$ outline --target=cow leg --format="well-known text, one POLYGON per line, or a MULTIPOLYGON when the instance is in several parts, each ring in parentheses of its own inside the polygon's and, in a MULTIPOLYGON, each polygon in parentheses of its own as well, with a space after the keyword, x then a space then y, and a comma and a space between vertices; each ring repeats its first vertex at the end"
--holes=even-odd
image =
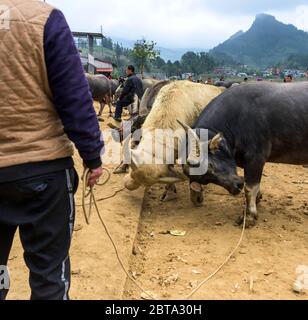
MULTIPOLYGON (((246 227, 248 228, 253 227, 256 225, 258 218, 257 205, 258 201, 257 201, 259 193, 260 193, 260 184, 251 187, 246 185, 245 188, 246 206, 245 211, 246 209, 246 227)), ((237 219, 236 224, 241 225, 244 223, 244 214, 237 219)))
POLYGON ((105 103, 106 102, 102 101, 100 103, 100 108, 99 112, 97 116, 100 118, 102 115, 105 107, 105 103))
POLYGON ((258 219, 257 204, 257 198, 260 191, 260 184, 258 184, 252 187, 246 186, 245 189, 246 205, 247 225, 248 227, 253 226, 255 225, 258 219))
POLYGON ((201 207, 204 201, 203 188, 201 185, 195 182, 194 182, 190 184, 190 195, 192 203, 197 207, 201 207))
MULTIPOLYGON (((264 165, 265 164, 260 165, 255 163, 245 169, 245 179, 246 185, 245 183, 246 211, 246 228, 254 227, 257 223, 258 218, 257 205, 262 199, 262 195, 260 191, 260 186, 264 165)), ((242 225, 244 221, 244 215, 243 215, 236 220, 237 225, 242 225)))
POLYGON ((112 104, 113 103, 109 102, 109 117, 112 117, 113 116, 112 109, 112 104))
POLYGON ((170 184, 166 186, 166 190, 161 198, 161 201, 165 202, 172 201, 176 199, 177 199, 177 192, 175 184, 170 184))

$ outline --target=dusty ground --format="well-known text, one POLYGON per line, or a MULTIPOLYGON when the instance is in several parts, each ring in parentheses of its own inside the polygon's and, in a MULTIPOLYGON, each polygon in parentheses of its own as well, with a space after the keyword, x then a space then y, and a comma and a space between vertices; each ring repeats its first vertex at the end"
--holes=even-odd
MULTIPOLYGON (((139 190, 133 193, 126 191, 107 201, 100 202, 99 206, 118 246, 124 262, 134 275, 144 288, 164 299, 185 298, 196 285, 216 269, 233 249, 240 237, 241 229, 233 224, 236 218, 243 210, 243 195, 235 198, 228 195, 223 189, 213 186, 206 189, 206 200, 202 208, 195 208, 190 204, 188 186, 184 184, 178 187, 179 200, 163 204, 159 200, 164 187, 156 186, 150 189, 143 200, 144 190, 139 190), (185 237, 174 237, 164 233, 173 229, 186 231, 185 237), (139 219, 140 223, 134 251, 135 255, 131 254, 137 231, 139 219), (140 220, 140 212, 143 202, 143 210, 140 220)), ((307 299, 307 295, 296 295, 292 290, 296 268, 300 265, 308 265, 308 168, 271 164, 266 167, 263 185, 264 198, 259 208, 260 218, 258 227, 246 231, 243 243, 239 251, 220 273, 195 295, 195 299, 307 299), (249 290, 253 278, 253 291, 249 290)), ((118 264, 112 247, 97 218, 93 216, 91 226, 86 226, 82 214, 81 208, 77 207, 76 231, 74 234, 71 253, 73 274, 72 279, 71 299, 121 299, 125 285, 124 299, 140 299, 140 292, 126 278, 118 264)), ((9 261, 12 283, 9 299, 29 299, 28 279, 28 272, 24 265, 21 246, 17 236, 9 261)), ((108 187, 98 188, 97 193, 98 198, 109 196, 122 187, 122 177, 113 176, 108 187)), ((81 161, 76 157, 78 172, 82 173, 81 161)), ((80 189, 76 198, 77 205, 81 203, 80 189)), ((101 124, 104 129, 108 121, 101 124)))
MULTIPOLYGON (((205 205, 201 208, 192 208, 187 185, 180 185, 178 192, 178 200, 171 203, 163 204, 158 200, 163 190, 159 187, 153 187, 147 192, 137 241, 142 253, 131 258, 131 270, 146 289, 164 299, 174 299, 185 298, 193 289, 198 284, 216 269, 232 251, 240 237, 241 229, 234 226, 234 221, 242 212, 244 200, 242 195, 238 197, 231 197, 221 188, 214 186, 207 188, 205 205), (170 230, 182 230, 188 233, 183 237, 175 237, 165 233, 170 230)), ((243 243, 239 251, 223 270, 193 297, 197 299, 307 299, 307 295, 297 295, 291 290, 296 277, 296 268, 300 265, 308 265, 308 169, 301 167, 269 164, 266 168, 262 186, 264 198, 259 208, 259 223, 257 227, 246 231, 243 243), (249 290, 253 282, 253 291, 249 290)), ((140 293, 128 281, 125 298, 140 299, 140 293)))

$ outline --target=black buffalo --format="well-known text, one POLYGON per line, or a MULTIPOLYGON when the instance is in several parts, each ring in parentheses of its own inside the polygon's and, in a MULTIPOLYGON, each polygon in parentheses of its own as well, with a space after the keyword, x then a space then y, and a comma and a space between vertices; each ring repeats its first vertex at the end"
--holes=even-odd
POLYGON ((214 85, 218 87, 223 87, 227 89, 230 89, 233 85, 237 85, 240 83, 233 81, 216 81, 214 85))
MULTIPOLYGON (((203 112, 193 127, 197 131, 191 131, 186 125, 186 129, 198 139, 200 135, 200 129, 209 129, 209 141, 203 142, 199 140, 190 153, 185 170, 187 174, 191 173, 191 167, 197 167, 206 161, 202 157, 202 151, 208 149, 208 170, 205 175, 195 176, 190 176, 191 182, 197 182, 204 185, 212 183, 222 186, 235 195, 240 193, 245 184, 246 200, 247 226, 255 226, 258 217, 257 210, 257 203, 261 199, 260 186, 263 170, 266 162, 300 165, 308 165, 308 83, 281 84, 267 83, 259 83, 236 87, 227 91, 213 101, 203 112), (244 179, 238 176, 237 167, 244 168, 245 175, 244 179)), ((243 223, 242 215, 237 223, 243 223)))
POLYGON ((119 86, 119 82, 116 80, 109 80, 106 76, 102 75, 94 75, 86 74, 87 79, 89 84, 90 90, 92 94, 93 100, 98 101, 100 104, 100 110, 98 114, 99 117, 103 114, 104 108, 107 103, 109 106, 109 110, 110 116, 112 113, 112 101, 117 89, 119 86))

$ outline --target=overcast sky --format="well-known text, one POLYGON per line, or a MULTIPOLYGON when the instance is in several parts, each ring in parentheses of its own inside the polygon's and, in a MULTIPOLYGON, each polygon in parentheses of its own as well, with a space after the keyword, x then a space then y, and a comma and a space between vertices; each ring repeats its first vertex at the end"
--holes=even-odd
POLYGON ((300 29, 308 31, 308 0, 172 0, 168 1, 164 0, 46 0, 64 12, 73 30, 84 31, 99 31, 102 24, 105 36, 134 40, 144 37, 157 42, 159 46, 170 48, 210 48, 225 40, 230 36, 241 29, 245 31, 250 27, 257 13, 270 13, 276 16, 279 21, 293 24, 300 29))

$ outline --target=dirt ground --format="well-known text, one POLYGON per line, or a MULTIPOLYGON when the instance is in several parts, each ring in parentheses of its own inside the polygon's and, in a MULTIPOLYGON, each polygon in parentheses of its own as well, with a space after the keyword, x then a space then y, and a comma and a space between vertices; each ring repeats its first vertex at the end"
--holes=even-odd
MULTIPOLYGON (((146 194, 136 245, 141 249, 139 255, 132 257, 130 264, 131 271, 143 285, 145 289, 164 299, 183 299, 203 280, 214 271, 234 249, 241 235, 241 228, 234 226, 234 220, 243 212, 244 200, 243 194, 237 197, 230 196, 221 188, 214 186, 206 188, 205 202, 203 208, 194 208, 190 202, 187 183, 178 187, 178 200, 170 203, 160 203, 159 198, 163 191, 159 186, 152 187, 146 194), (167 233, 171 230, 187 231, 184 237, 176 237, 167 233)), ((296 270, 299 265, 308 266, 308 169, 303 167, 267 164, 262 184, 263 200, 258 208, 260 216, 258 226, 245 232, 243 243, 239 251, 217 276, 205 285, 193 298, 202 299, 307 299, 307 295, 297 295, 292 290, 296 275, 296 270)), ((131 283, 126 283, 125 299, 140 299, 140 292, 135 290, 131 283)))
MULTIPOLYGON (((244 202, 243 194, 237 197, 232 197, 219 187, 213 186, 206 188, 204 206, 200 208, 193 207, 189 198, 188 184, 180 184, 178 188, 178 200, 167 203, 160 203, 160 197, 165 187, 155 186, 145 192, 141 189, 132 193, 125 191, 114 198, 98 203, 106 222, 118 246, 124 262, 136 279, 147 290, 152 292, 162 299, 183 299, 205 278, 217 268, 231 252, 240 238, 241 228, 234 226, 235 219, 242 213, 244 202), (186 232, 185 236, 177 237, 167 234, 171 230, 182 230, 186 232)), ((308 265, 308 169, 301 167, 269 164, 266 168, 262 184, 263 200, 258 208, 260 216, 258 226, 245 232, 244 241, 239 251, 217 276, 199 291, 193 298, 197 299, 307 299, 307 295, 298 295, 291 290, 296 277, 296 268, 300 265, 308 265)), ((77 217, 71 252, 72 264, 72 278, 71 299, 140 299, 141 294, 125 276, 119 266, 112 247, 97 218, 93 216, 91 226, 86 226, 82 214, 81 207, 77 207, 77 217)), ((11 273, 11 290, 8 299, 29 299, 28 272, 24 265, 20 241, 17 236, 10 257, 9 265, 11 273)), ((108 186, 97 189, 97 198, 109 196, 115 191, 123 187, 123 176, 113 176, 108 186)), ((77 171, 82 174, 82 164, 76 156, 77 171)), ((81 189, 76 196, 76 203, 81 204, 81 189)), ((109 120, 101 124, 104 129, 109 120)))

